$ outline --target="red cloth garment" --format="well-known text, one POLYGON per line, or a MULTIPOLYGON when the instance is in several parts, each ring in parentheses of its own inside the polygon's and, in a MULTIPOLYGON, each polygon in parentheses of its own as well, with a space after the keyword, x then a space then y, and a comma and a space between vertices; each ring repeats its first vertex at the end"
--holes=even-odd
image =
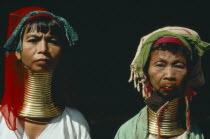
POLYGON ((29 13, 35 11, 47 11, 46 9, 38 7, 25 7, 27 8, 23 8, 19 10, 9 14, 9 19, 8 28, 7 39, 9 39, 9 38, 19 23, 22 18, 29 13))
MULTIPOLYGON (((12 130, 16 130, 16 121, 18 114, 19 111, 22 106, 23 102, 24 88, 24 79, 22 74, 21 76, 22 67, 18 67, 17 61, 18 63, 18 61, 15 55, 15 52, 11 52, 5 56, 5 81, 4 94, 0 110, 6 121, 8 128, 12 130)), ((31 12, 36 11, 46 11, 45 9, 37 7, 26 7, 28 8, 24 8, 12 13, 10 13, 9 18, 8 31, 7 36, 7 40, 8 40, 19 23, 24 16, 31 12)), ((43 16, 45 15, 41 15, 39 16, 43 16)))

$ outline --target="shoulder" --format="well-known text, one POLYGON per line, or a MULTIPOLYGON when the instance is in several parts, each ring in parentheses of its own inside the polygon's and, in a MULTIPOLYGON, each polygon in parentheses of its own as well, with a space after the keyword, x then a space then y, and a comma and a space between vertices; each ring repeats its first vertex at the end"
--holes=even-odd
POLYGON ((87 122, 84 117, 82 113, 79 111, 73 108, 67 107, 66 107, 64 111, 67 117, 71 118, 72 121, 78 122, 83 125, 83 124, 87 124, 87 122))
POLYGON ((203 133, 202 132, 198 125, 195 123, 191 123, 191 129, 189 133, 189 139, 195 139, 193 138, 200 139, 204 139, 203 133))
POLYGON ((64 121, 66 125, 66 130, 69 129, 73 135, 73 132, 77 138, 84 139, 90 139, 89 127, 87 122, 82 114, 82 113, 77 110, 73 108, 67 107, 65 107, 65 108, 62 115, 63 120, 61 121, 64 121))
POLYGON ((81 130, 87 130, 85 131, 89 132, 89 127, 87 122, 82 114, 82 113, 75 109, 74 108, 66 107, 63 113, 65 116, 67 120, 68 121, 72 123, 74 127, 79 128, 81 130))
POLYGON ((145 113, 146 107, 144 107, 141 111, 129 120, 122 125, 119 129, 115 137, 115 139, 133 139, 135 135, 136 131, 136 129, 140 127, 137 127, 138 125, 139 122, 141 122, 141 118, 144 113, 145 113))

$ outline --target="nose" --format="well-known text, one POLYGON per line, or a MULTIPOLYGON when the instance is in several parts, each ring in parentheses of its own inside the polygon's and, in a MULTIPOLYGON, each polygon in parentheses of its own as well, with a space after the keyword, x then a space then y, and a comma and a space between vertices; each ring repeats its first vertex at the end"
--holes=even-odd
POLYGON ((47 40, 41 39, 43 40, 40 40, 37 50, 38 50, 38 53, 46 53, 48 50, 48 45, 46 41, 47 40))
POLYGON ((173 81, 177 80, 176 79, 175 76, 175 72, 173 68, 169 67, 167 67, 164 71, 164 80, 173 81))

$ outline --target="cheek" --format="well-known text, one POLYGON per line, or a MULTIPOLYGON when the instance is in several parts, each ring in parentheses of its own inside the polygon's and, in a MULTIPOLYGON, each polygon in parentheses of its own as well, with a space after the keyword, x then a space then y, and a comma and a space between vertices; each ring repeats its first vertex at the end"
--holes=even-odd
POLYGON ((177 75, 178 84, 184 84, 182 83, 186 82, 187 78, 187 70, 182 72, 181 72, 178 74, 177 75))
POLYGON ((30 47, 29 48, 29 44, 23 42, 23 45, 21 54, 22 60, 27 61, 31 61, 33 59, 35 52, 35 47, 30 47), (26 47, 27 45, 28 47, 26 47))
POLYGON ((159 72, 156 71, 158 70, 150 69, 148 71, 149 80, 151 84, 155 90, 158 89, 159 89, 159 87, 161 79, 161 73, 159 72))
POLYGON ((32 61, 33 57, 32 53, 29 51, 27 51, 23 50, 20 55, 21 55, 21 61, 25 64, 31 63, 29 62, 32 61))
POLYGON ((158 90, 160 85, 160 80, 155 76, 150 76, 150 82, 152 86, 155 90, 158 90))
POLYGON ((53 59, 56 63, 60 58, 62 51, 63 50, 59 47, 54 47, 56 48, 51 49, 51 54, 53 58, 53 59))

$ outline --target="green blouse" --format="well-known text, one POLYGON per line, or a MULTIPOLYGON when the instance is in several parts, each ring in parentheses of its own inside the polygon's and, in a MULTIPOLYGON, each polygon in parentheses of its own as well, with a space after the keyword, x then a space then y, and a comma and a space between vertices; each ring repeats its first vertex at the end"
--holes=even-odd
MULTIPOLYGON (((149 134, 148 130, 148 126, 147 121, 148 121, 147 117, 147 106, 145 106, 140 112, 128 121, 121 126, 116 135, 114 139, 147 139, 147 138, 149 134)), ((192 123, 191 124, 191 130, 189 131, 187 131, 188 137, 188 139, 204 139, 203 135, 199 128, 198 127, 192 123)))

